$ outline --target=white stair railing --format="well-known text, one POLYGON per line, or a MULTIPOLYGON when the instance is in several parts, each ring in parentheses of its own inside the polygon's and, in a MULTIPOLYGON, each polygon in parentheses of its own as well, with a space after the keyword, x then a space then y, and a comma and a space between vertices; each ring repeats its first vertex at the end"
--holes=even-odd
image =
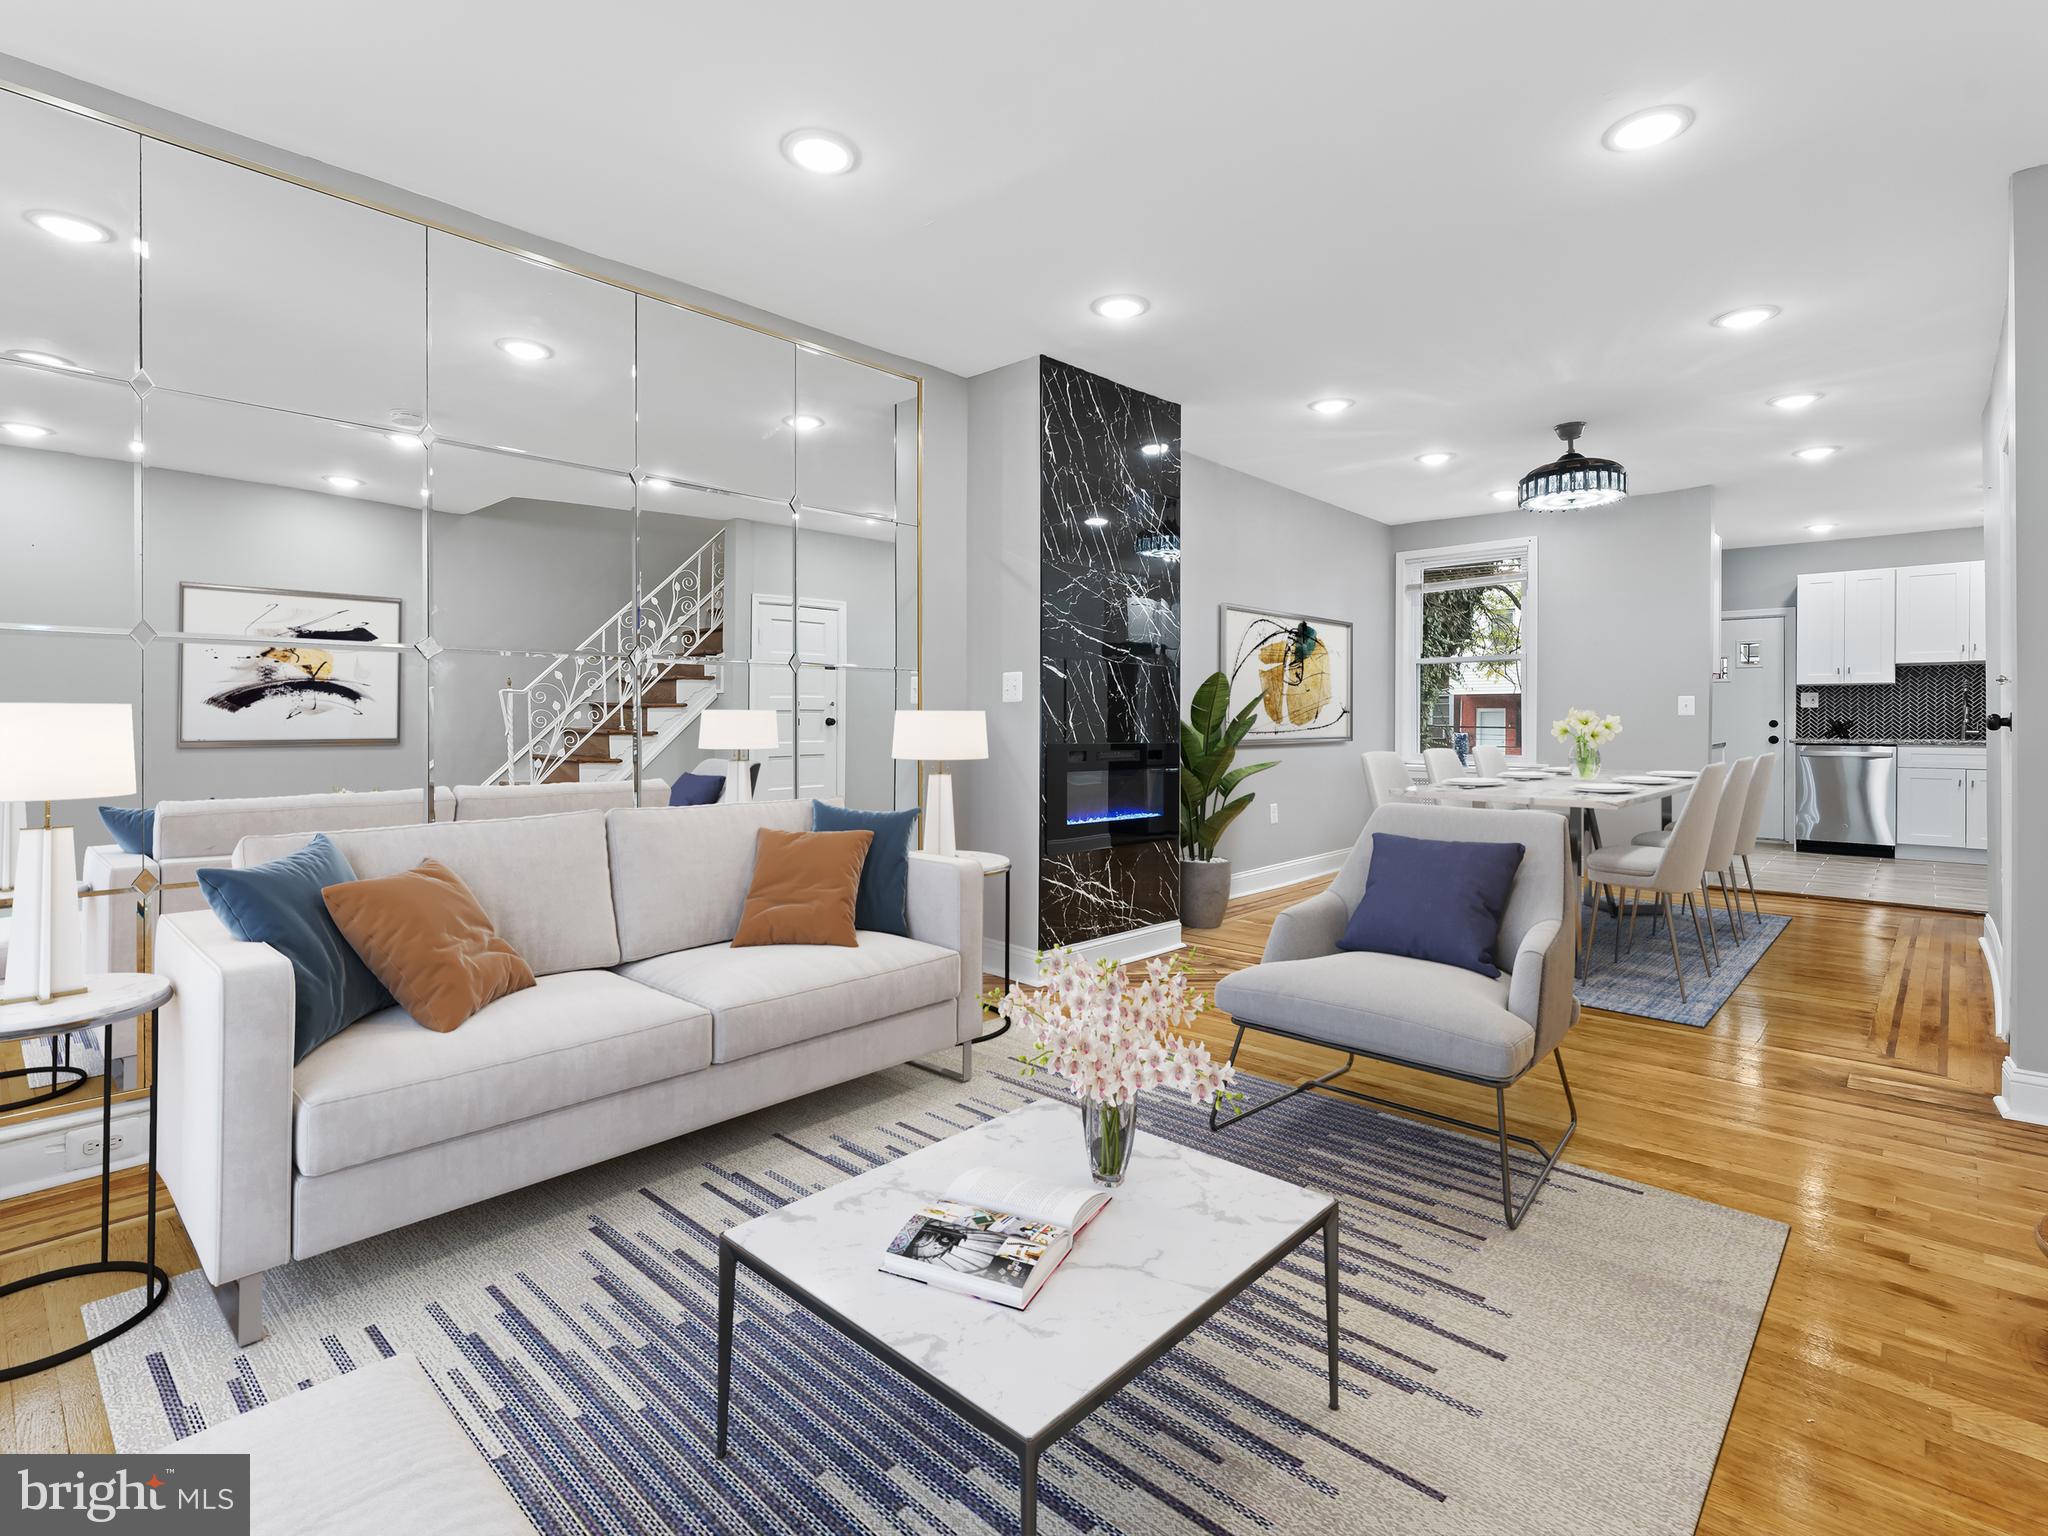
POLYGON ((644 595, 638 607, 629 603, 612 615, 573 652, 558 655, 524 686, 499 689, 507 752, 506 760, 484 783, 543 783, 591 737, 645 729, 636 701, 644 687, 680 659, 694 658, 707 637, 723 627, 723 530, 718 531, 644 595))

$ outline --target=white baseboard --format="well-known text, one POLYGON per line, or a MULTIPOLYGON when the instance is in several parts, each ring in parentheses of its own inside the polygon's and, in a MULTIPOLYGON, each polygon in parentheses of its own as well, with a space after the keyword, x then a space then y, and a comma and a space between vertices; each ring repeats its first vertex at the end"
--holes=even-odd
MULTIPOLYGON (((82 1088, 81 1094, 90 1094, 85 1107, 58 1115, 23 1121, 0 1128, 0 1200, 87 1179, 98 1179, 98 1162, 84 1169, 64 1168, 64 1143, 68 1132, 89 1126, 97 1129, 103 1112, 96 1092, 82 1088)), ((116 1129, 138 1152, 113 1162, 116 1169, 140 1165, 146 1161, 148 1101, 140 1098, 115 1102, 112 1119, 116 1129)))
MULTIPOLYGON (((1171 952, 1183 947, 1181 924, 1174 920, 1076 944, 1070 947, 1078 954, 1090 960, 1109 958, 1122 963, 1171 952)), ((1035 986, 1040 979, 1036 952, 1023 946, 1010 945, 1010 974, 1014 982, 1035 986)), ((984 937, 983 966, 985 974, 1000 976, 1003 972, 1003 944, 997 939, 984 937)))
POLYGON ((1990 978, 1991 1003, 1995 1036, 2000 1039, 2009 1038, 2009 1026, 2004 1006, 2002 991, 2003 963, 2004 959, 2002 939, 1993 918, 1986 914, 1979 943, 1986 960, 1990 978))
POLYGON ((1995 1097, 1994 1102, 2000 1114, 2006 1119, 2048 1126, 2048 1072, 2032 1071, 2018 1067, 2009 1057, 2002 1063, 2001 1080, 2002 1092, 1995 1097))
POLYGON ((1230 886, 1231 897, 1260 893, 1332 874, 1341 868, 1351 849, 1347 847, 1268 865, 1233 871, 1230 886))

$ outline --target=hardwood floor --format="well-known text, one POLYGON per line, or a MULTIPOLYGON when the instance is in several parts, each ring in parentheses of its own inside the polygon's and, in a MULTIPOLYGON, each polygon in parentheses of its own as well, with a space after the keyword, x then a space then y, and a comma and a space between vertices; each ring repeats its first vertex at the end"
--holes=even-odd
MULTIPOLYGON (((1993 1037, 1977 920, 1952 913, 1765 895, 1764 907, 1796 919, 1707 1030, 1589 1012, 1566 1044, 1582 1118, 1568 1160, 1786 1221, 1793 1229, 1699 1528, 1712 1536, 1788 1533, 1853 1536, 2039 1531, 2048 1504, 2048 1261, 2034 1235, 2048 1204, 2048 1132, 2002 1122, 1991 1105, 2003 1048, 1993 1037)), ((0 1450, 109 1449, 90 1359, 0 1389, 0 1450)), ((96 1254, 97 1189, 87 1186, 0 1206, 0 1282, 96 1254)), ((19 1360, 80 1336, 78 1303, 127 1284, 72 1282, 0 1300, 5 1357, 19 1360)), ((1224 928, 1190 935, 1204 978, 1256 961, 1274 913, 1316 888, 1308 884, 1234 902, 1224 928)), ((1478 1092, 1395 1069, 1374 1067, 1355 1076, 1416 1102, 1474 1113, 1478 1092)), ((1510 1111, 1547 1139, 1562 1121, 1563 1100, 1546 1068, 1510 1095, 1510 1111)), ((1307 1047, 1251 1046, 1246 1067, 1277 1078, 1323 1071, 1336 1062, 1307 1047)), ((122 1179, 117 1251, 140 1251, 140 1178, 122 1179)), ((173 1215, 159 1229, 166 1267, 180 1273, 195 1261, 173 1215)), ((1227 1021, 1211 1014, 1203 1031, 1219 1049, 1229 1046, 1227 1021)))

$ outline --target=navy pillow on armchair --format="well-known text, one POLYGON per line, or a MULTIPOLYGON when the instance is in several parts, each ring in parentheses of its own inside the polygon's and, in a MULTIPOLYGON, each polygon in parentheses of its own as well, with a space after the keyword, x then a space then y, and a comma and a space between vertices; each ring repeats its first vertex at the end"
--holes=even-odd
POLYGON ((1502 914, 1525 850, 1521 844, 1415 838, 1375 832, 1365 892, 1339 941, 1339 949, 1385 953, 1460 967, 1491 978, 1501 974, 1495 955, 1502 914))
POLYGON ((670 806, 693 806, 717 803, 726 788, 726 779, 720 775, 685 772, 678 775, 672 786, 669 801, 670 806))

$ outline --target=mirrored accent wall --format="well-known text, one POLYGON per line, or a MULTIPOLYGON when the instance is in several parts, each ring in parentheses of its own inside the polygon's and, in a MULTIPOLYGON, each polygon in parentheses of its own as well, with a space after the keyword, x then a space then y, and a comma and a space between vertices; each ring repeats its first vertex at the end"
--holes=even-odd
MULTIPOLYGON (((696 746, 704 713, 732 707, 775 711, 779 745, 760 754, 757 795, 821 797, 875 810, 916 804, 916 773, 890 758, 892 713, 918 700, 921 380, 29 96, 0 90, 0 699, 128 701, 141 738, 134 804, 398 790, 410 816, 453 815, 461 785, 621 783, 647 804, 711 756, 696 746)), ((57 807, 83 847, 106 842, 96 803, 57 807)))

